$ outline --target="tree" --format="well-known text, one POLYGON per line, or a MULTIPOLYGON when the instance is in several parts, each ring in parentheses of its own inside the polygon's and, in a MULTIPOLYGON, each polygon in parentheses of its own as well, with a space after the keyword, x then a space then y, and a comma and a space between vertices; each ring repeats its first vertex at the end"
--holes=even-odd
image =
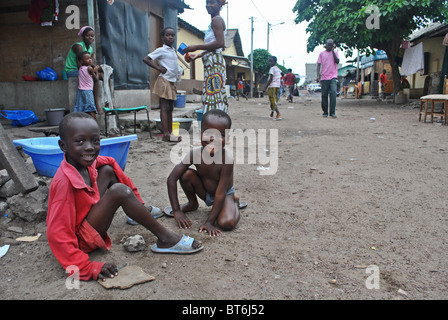
POLYGON ((295 23, 306 21, 310 23, 306 30, 310 35, 307 41, 307 51, 311 52, 319 45, 325 43, 327 39, 333 39, 340 49, 347 50, 348 56, 352 55, 354 49, 358 49, 362 53, 370 53, 377 49, 386 51, 392 70, 394 85, 394 93, 398 93, 400 86, 400 77, 398 65, 395 61, 400 49, 401 42, 407 38, 414 30, 426 26, 430 21, 439 22, 445 22, 448 16, 448 1, 444 0, 342 0, 335 1, 331 0, 298 0, 293 10, 296 15, 295 23))
MULTIPOLYGON (((253 52, 254 57, 253 62, 253 68, 255 72, 256 76, 255 77, 255 81, 256 85, 257 85, 264 75, 268 73, 270 69, 269 63, 269 59, 272 55, 265 49, 255 49, 253 52)), ((280 69, 284 73, 288 72, 286 67, 282 66, 277 63, 277 65, 280 69)), ((248 59, 251 60, 251 54, 249 54, 248 59)))

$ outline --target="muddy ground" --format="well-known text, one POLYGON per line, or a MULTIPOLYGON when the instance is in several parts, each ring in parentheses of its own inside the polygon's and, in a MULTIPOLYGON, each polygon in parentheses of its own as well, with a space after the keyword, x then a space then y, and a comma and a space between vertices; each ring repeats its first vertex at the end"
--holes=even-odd
MULTIPOLYGON (((214 239, 197 231, 210 210, 201 202, 200 209, 188 215, 193 222, 193 229, 180 231, 172 218, 162 217, 158 221, 168 228, 187 234, 203 242, 205 250, 193 255, 166 255, 152 253, 149 248, 156 238, 142 227, 126 225, 124 212, 118 211, 110 231, 113 246, 109 252, 97 251, 90 255, 92 260, 139 266, 156 280, 124 290, 105 289, 94 281, 81 282, 79 289, 66 289, 66 273, 54 258, 47 243, 45 222, 25 223, 16 219, 8 224, 0 223, 0 245, 11 243, 9 251, 0 260, 0 299, 132 300, 137 299, 161 300, 246 299, 275 300, 395 300, 446 299, 448 295, 447 194, 448 126, 419 122, 417 104, 397 105, 367 98, 360 100, 338 98, 337 119, 321 117, 320 96, 302 95, 289 104, 282 97, 280 108, 283 120, 271 121, 267 97, 239 101, 231 100, 231 115, 234 129, 278 129, 278 146, 268 143, 265 149, 272 154, 278 148, 278 168, 274 175, 261 175, 260 166, 272 168, 274 164, 246 163, 235 165, 235 186, 237 195, 249 203, 236 229, 214 239), (142 234, 148 246, 144 252, 129 253, 123 249, 122 240, 134 234, 142 234), (18 235, 5 229, 13 225, 22 227, 25 235, 43 234, 37 241, 26 243, 13 242, 18 235)), ((157 137, 151 140, 148 132, 143 132, 131 145, 125 172, 132 178, 143 196, 149 203, 162 208, 169 205, 165 179, 174 165, 169 158, 172 144, 164 143, 157 137)), ((14 129, 7 130, 14 138, 14 129)))

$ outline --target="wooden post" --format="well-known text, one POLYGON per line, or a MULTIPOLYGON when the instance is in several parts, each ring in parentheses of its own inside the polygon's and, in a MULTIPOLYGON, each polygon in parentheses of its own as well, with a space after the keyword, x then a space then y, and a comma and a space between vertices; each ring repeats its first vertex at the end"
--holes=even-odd
POLYGON ((34 176, 28 169, 23 159, 9 138, 2 125, 0 123, 0 162, 5 169, 7 170, 9 175, 13 180, 19 188, 22 193, 27 193, 35 190, 38 188, 38 184, 34 176))

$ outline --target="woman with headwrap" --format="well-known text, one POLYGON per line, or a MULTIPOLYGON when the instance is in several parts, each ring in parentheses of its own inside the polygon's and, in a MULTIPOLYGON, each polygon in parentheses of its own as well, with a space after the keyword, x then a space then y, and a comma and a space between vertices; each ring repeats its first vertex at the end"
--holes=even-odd
MULTIPOLYGON (((64 71, 68 77, 76 77, 79 75, 78 71, 79 67, 78 63, 77 56, 80 52, 88 52, 90 55, 93 62, 94 60, 93 47, 92 45, 94 41, 95 36, 93 28, 89 26, 85 26, 80 29, 78 34, 82 39, 82 41, 77 43, 73 44, 67 55, 64 71)), ((103 109, 98 103, 98 79, 94 79, 94 86, 93 90, 95 103, 97 108, 98 114, 103 114, 103 109)), ((102 71, 99 67, 99 79, 102 80, 102 71)))

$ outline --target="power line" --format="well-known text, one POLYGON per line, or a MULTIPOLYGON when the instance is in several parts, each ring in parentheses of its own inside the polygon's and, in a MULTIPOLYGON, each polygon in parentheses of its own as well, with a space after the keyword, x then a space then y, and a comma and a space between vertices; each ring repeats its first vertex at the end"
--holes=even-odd
POLYGON ((253 1, 254 0, 251 0, 252 3, 255 8, 266 22, 268 22, 268 21, 264 16, 260 10, 258 8, 253 1))

